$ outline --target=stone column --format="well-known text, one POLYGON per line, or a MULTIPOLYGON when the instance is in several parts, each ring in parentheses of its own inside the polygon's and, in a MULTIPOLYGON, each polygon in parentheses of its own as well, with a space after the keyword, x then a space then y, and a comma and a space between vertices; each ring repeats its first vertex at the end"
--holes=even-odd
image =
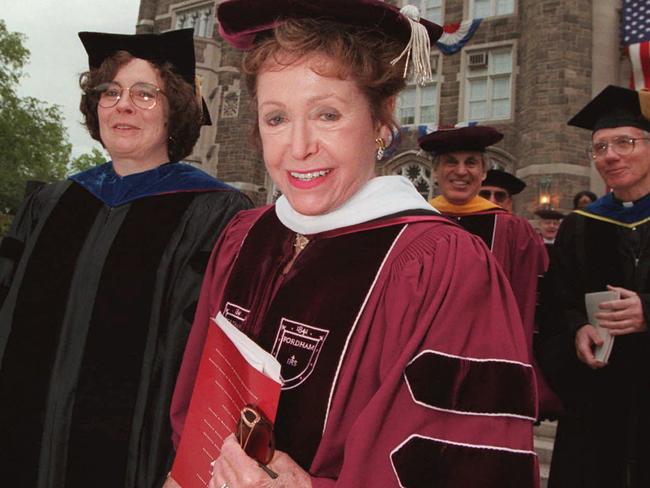
POLYGON ((136 33, 139 34, 154 33, 154 23, 158 1, 159 0, 141 0, 138 17, 138 21, 136 25, 136 33))
MULTIPOLYGON (((621 4, 620 0, 598 0, 593 3, 593 32, 598 34, 593 36, 592 59, 593 70, 592 85, 592 97, 596 95, 609 84, 626 86, 629 80, 621 78, 621 72, 618 68, 621 63, 621 55, 619 49, 619 15, 621 4)), ((605 192, 604 182, 592 163, 591 168, 591 190, 600 196, 605 192)))
POLYGON ((590 188, 591 168, 585 150, 590 138, 586 130, 568 127, 566 123, 592 96, 592 51, 593 41, 592 4, 591 0, 520 0, 520 12, 522 24, 519 66, 520 70, 517 126, 519 134, 519 170, 517 174, 528 183, 526 205, 522 213, 527 216, 539 203, 537 190, 541 182, 551 180, 551 205, 556 208, 567 210, 572 208, 571 198, 577 191, 590 188))

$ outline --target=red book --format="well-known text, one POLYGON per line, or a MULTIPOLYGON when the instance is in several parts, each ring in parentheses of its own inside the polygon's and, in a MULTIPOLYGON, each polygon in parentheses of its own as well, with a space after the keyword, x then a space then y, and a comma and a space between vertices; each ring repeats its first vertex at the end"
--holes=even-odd
POLYGON ((280 365, 275 358, 265 351, 230 323, 220 312, 209 328, 187 416, 171 474, 172 478, 183 488, 202 488, 207 487, 211 477, 211 464, 219 455, 224 439, 235 431, 241 409, 248 404, 256 405, 270 421, 274 423, 280 394, 280 365))

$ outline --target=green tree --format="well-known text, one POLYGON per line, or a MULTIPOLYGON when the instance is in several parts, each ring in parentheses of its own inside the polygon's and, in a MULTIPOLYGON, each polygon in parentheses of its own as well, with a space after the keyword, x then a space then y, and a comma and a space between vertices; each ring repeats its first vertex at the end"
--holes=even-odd
POLYGON ((0 96, 6 96, 14 94, 14 88, 22 75, 22 69, 28 60, 29 56, 29 51, 23 46, 24 36, 19 33, 9 33, 6 28, 4 21, 0 19, 0 96))
POLYGON ((23 74, 23 69, 29 59, 29 51, 24 45, 24 35, 7 31, 4 21, 0 19, 0 213, 14 213, 23 199, 26 181, 31 180, 52 181, 64 177, 67 171, 67 164, 70 159, 71 149, 64 123, 64 118, 58 106, 48 104, 32 97, 19 97, 16 93, 16 88, 23 74))
POLYGON ((107 161, 107 157, 102 151, 97 148, 93 148, 90 153, 85 153, 73 158, 69 166, 69 174, 73 174, 81 172, 102 164, 107 161))

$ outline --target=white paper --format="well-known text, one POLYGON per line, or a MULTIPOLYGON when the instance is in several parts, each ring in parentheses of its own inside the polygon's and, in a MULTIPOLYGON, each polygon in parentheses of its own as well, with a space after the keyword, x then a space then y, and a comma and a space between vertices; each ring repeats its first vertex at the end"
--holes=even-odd
POLYGON ((213 320, 223 331, 228 337, 246 360, 256 369, 277 382, 281 384, 280 374, 281 366, 277 359, 258 345, 251 339, 238 329, 220 312, 213 320))
POLYGON ((612 350, 615 337, 610 334, 609 330, 600 326, 595 314, 601 311, 598 304, 605 302, 620 299, 620 294, 616 291, 604 291, 585 294, 585 304, 588 317, 589 323, 596 328, 600 336, 604 341, 602 346, 597 346, 594 351, 594 355, 597 360, 607 363, 612 350))

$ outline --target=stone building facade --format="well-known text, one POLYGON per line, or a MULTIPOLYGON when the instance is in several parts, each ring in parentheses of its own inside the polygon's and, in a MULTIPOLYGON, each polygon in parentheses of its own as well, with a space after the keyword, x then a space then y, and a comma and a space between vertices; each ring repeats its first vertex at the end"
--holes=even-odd
MULTIPOLYGON (((505 135, 504 140, 488 152, 494 164, 515 174, 527 182, 527 189, 515 199, 515 211, 528 217, 542 203, 564 210, 570 209, 572 196, 579 190, 590 189, 601 195, 605 188, 586 155, 589 132, 566 126, 566 121, 607 84, 627 85, 628 68, 619 48, 618 35, 619 0, 408 0, 434 21, 450 24, 481 17, 481 23, 467 44, 457 53, 446 55, 434 47, 435 81, 426 87, 411 86, 398 101, 397 115, 403 126, 388 154, 376 167, 379 174, 403 174, 413 180, 422 194, 429 197, 435 194, 430 158, 417 150, 417 137, 434 127, 472 120, 499 128, 505 135)), ((184 27, 195 28, 198 72, 214 124, 204 130, 190 159, 207 171, 248 193, 258 205, 274 199, 274 188, 264 169, 261 154, 254 139, 255 115, 239 69, 240 55, 220 40, 214 12, 221 0, 141 0, 136 32, 157 32, 184 27)), ((400 6, 405 0, 390 0, 400 6)))

